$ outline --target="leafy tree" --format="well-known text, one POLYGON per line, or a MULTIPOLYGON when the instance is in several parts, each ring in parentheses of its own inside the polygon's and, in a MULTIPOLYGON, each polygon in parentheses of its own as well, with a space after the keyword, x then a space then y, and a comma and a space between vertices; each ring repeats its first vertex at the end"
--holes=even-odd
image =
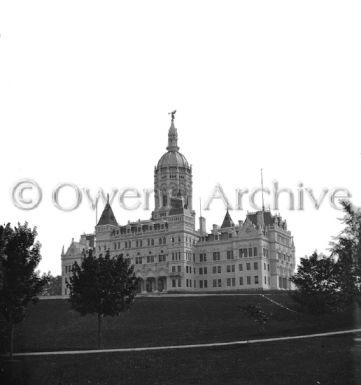
POLYGON ((9 342, 10 357, 12 358, 13 354, 14 338, 14 329, 16 324, 22 321, 25 316, 27 307, 30 301, 34 303, 38 300, 38 296, 44 286, 48 281, 49 277, 44 274, 41 278, 35 270, 41 260, 40 249, 40 243, 35 241, 37 234, 36 228, 31 229, 25 221, 25 224, 12 228, 10 224, 4 226, 0 226, 0 267, 1 271, 0 275, 1 279, 0 290, 0 311, 7 324, 10 337, 9 342))
POLYGON ((351 203, 347 201, 342 202, 345 213, 343 220, 345 227, 341 233, 332 244, 331 253, 332 257, 337 258, 337 271, 339 278, 341 292, 343 293, 344 301, 349 304, 356 300, 361 305, 361 210, 353 207, 351 203))
POLYGON ((72 268, 72 274, 67 285, 70 291, 70 299, 71 307, 76 310, 82 315, 91 314, 97 314, 98 326, 98 332, 97 339, 99 348, 101 345, 101 322, 103 317, 108 316, 117 316, 123 311, 129 309, 134 300, 136 294, 137 282, 134 272, 134 267, 130 265, 130 262, 121 255, 111 257, 108 251, 105 256, 100 254, 99 257, 94 256, 92 250, 89 250, 82 260, 81 267, 75 262, 72 268))
POLYGON ((49 278, 49 282, 44 287, 42 293, 42 295, 51 296, 61 295, 62 277, 58 275, 59 276, 53 276, 49 273, 48 272, 49 278))
POLYGON ((301 258, 297 273, 289 279, 296 285, 297 290, 290 293, 293 299, 303 307, 312 312, 321 313, 330 310, 335 309, 340 289, 339 279, 337 271, 336 261, 332 258, 317 254, 315 251, 309 258, 301 258))
POLYGON ((355 209, 349 201, 342 202, 344 208, 345 214, 343 221, 345 227, 341 233, 331 244, 331 254, 329 257, 325 256, 319 256, 316 252, 309 258, 302 258, 297 272, 291 279, 298 289, 290 294, 296 301, 309 310, 313 312, 336 311, 343 311, 350 307, 355 301, 361 304, 361 213, 360 209, 355 209))

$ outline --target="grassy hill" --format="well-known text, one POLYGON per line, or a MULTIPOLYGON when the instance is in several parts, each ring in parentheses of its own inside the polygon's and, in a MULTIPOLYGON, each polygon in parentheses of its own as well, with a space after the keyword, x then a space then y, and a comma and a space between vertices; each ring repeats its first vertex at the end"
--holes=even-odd
MULTIPOLYGON (((311 340, 271 343, 259 345, 158 352, 118 353, 75 356, 30 357, 22 360, 19 372, 24 384, 104 384, 161 384, 204 384, 213 383, 264 384, 314 384, 321 379, 320 384, 350 384, 353 377, 351 348, 352 336, 340 336, 311 340), (276 377, 278 381, 272 382, 276 377)), ((108 348, 158 346, 233 341, 251 338, 292 335, 350 328, 354 327, 352 315, 313 316, 288 311, 272 303, 260 295, 244 296, 230 296, 138 298, 131 310, 118 317, 105 318, 103 325, 103 347, 108 348), (240 310, 246 305, 258 305, 271 317, 263 329, 240 310)), ((41 351, 87 349, 96 348, 96 316, 82 316, 71 310, 66 300, 44 300, 31 307, 25 321, 17 327, 15 351, 41 351)), ((295 306, 287 295, 274 294, 269 297, 291 308, 295 306)))
MULTIPOLYGON (((103 324, 103 347, 109 348, 172 345, 231 341, 266 336, 290 335, 352 327, 353 321, 352 317, 338 316, 330 316, 318 317, 290 312, 275 305, 258 295, 246 296, 232 296, 185 297, 175 298, 138 298, 131 310, 116 317, 105 317, 103 324), (251 304, 258 305, 269 315, 270 319, 263 330, 250 318, 244 315, 240 308, 251 304)), ((67 300, 46 300, 30 307, 27 319, 16 328, 15 351, 37 351, 87 349, 96 348, 96 331, 97 325, 96 316, 81 316, 70 308, 67 300)), ((271 297, 283 302, 288 301, 287 305, 292 306, 287 296, 276 295, 271 297)))

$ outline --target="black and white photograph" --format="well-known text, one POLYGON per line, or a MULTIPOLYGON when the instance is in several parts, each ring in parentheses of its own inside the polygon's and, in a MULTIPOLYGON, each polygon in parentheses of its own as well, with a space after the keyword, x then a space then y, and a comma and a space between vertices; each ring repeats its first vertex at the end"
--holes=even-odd
POLYGON ((274 385, 361 385, 361 0, 166 0, 62 0, 0 0, 0 384, 9 385, 274 385))

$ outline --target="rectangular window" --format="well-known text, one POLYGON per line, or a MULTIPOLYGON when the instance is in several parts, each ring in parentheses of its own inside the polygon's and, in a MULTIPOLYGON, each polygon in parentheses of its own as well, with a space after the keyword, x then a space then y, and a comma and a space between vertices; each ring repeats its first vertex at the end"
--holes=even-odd
POLYGON ((257 256, 257 247, 254 247, 253 251, 253 255, 256 256, 257 256))
POLYGON ((228 288, 231 284, 231 279, 229 278, 227 278, 227 286, 228 288))
POLYGON ((218 266, 218 273, 221 273, 221 266, 218 266))
POLYGON ((218 279, 218 287, 221 287, 222 285, 222 280, 220 279, 218 279))
POLYGON ((227 259, 233 259, 233 250, 227 250, 227 259))
POLYGON ((172 281, 172 287, 176 287, 176 281, 174 278, 172 281))
POLYGON ((181 266, 178 266, 177 270, 179 271, 177 272, 181 272, 181 266))
POLYGON ((203 288, 203 282, 201 279, 199 282, 199 288, 203 288))
POLYGON ((243 271, 243 264, 239 264, 239 271, 243 271))
POLYGON ((203 268, 199 268, 199 274, 202 275, 203 275, 203 268))
POLYGON ((204 267, 203 270, 205 272, 203 272, 206 276, 207 272, 207 267, 204 267))
POLYGON ((249 248, 248 253, 250 258, 251 256, 252 258, 253 253, 251 252, 253 251, 252 248, 249 248))
POLYGON ((256 276, 254 278, 254 283, 257 284, 259 283, 259 278, 260 277, 256 276))
POLYGON ((231 267, 231 271, 234 272, 235 272, 235 265, 232 265, 231 267))
POLYGON ((241 285, 242 287, 243 283, 243 277, 239 277, 239 285, 241 285))
POLYGON ((249 270, 251 269, 250 263, 246 263, 246 267, 248 271, 249 270))
POLYGON ((235 285, 235 278, 232 278, 232 282, 231 280, 232 284, 233 288, 235 285))
POLYGON ((251 277, 249 276, 247 276, 247 285, 250 285, 251 283, 251 277))
POLYGON ((258 263, 256 262, 254 262, 254 270, 258 270, 258 263))
POLYGON ((266 277, 265 275, 264 278, 264 284, 267 284, 266 277))
POLYGON ((204 280, 204 288, 207 288, 207 280, 204 280))
POLYGON ((181 287, 181 280, 179 277, 178 282, 178 287, 181 287))
POLYGON ((216 270, 217 267, 215 266, 214 265, 212 270, 214 275, 215 274, 216 274, 217 271, 216 270))
POLYGON ((213 279, 213 287, 217 287, 217 280, 215 279, 213 279))
POLYGON ((231 266, 229 265, 227 265, 227 272, 231 272, 231 266))

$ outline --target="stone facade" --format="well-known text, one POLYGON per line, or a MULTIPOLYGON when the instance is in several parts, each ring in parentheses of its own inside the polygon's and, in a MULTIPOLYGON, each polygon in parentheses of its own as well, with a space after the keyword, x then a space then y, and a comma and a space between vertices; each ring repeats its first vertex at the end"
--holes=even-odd
POLYGON ((139 292, 197 292, 230 291, 250 289, 269 290, 290 288, 289 277, 293 274, 295 267, 295 249, 292 235, 287 228, 287 223, 279 216, 264 210, 247 214, 245 220, 235 225, 227 209, 222 226, 214 225, 210 233, 206 232, 205 218, 200 217, 198 231, 195 225, 195 213, 192 208, 192 169, 184 156, 179 152, 178 137, 173 118, 168 134, 168 143, 167 152, 162 156, 154 170, 155 207, 150 219, 119 225, 108 202, 95 229, 95 234, 83 235, 78 243, 73 241, 66 253, 62 252, 63 295, 67 295, 65 281, 75 260, 79 263, 85 250, 93 247, 97 255, 109 250, 112 255, 123 254, 135 267, 135 272, 139 280, 139 292))

